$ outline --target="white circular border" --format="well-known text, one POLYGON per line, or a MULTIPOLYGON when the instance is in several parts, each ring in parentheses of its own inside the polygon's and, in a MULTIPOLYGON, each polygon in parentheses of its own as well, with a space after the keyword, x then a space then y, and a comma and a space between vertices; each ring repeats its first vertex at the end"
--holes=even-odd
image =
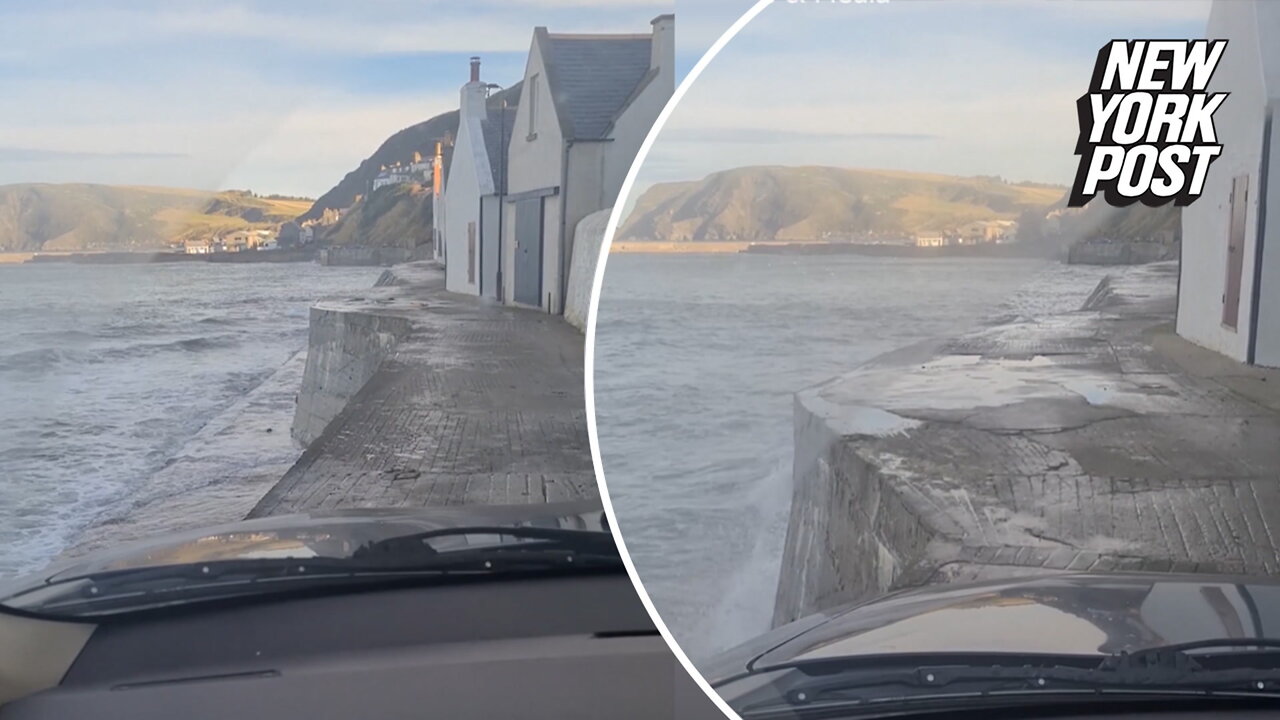
POLYGON ((625 205, 640 169, 657 137, 674 109, 705 68, 744 27, 775 0, 758 0, 755 4, 727 29, 701 58, 676 89, 648 133, 622 185, 607 224, 593 281, 585 340, 584 389, 592 461, 605 512, 628 573, 641 601, 666 642, 683 667, 712 702, 729 718, 738 718, 736 714, 702 676, 675 640, 654 606, 640 580, 619 528, 616 515, 609 495, 600 453, 595 410, 594 385, 594 356, 596 324, 600 294, 610 248, 625 205))

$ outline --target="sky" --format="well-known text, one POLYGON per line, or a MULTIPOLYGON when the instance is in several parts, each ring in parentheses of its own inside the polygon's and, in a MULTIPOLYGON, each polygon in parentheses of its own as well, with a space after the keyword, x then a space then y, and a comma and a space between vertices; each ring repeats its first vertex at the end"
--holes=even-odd
MULTIPOLYGON (((39 4, 0 0, 0 182, 91 182, 225 189, 317 196, 331 187, 396 130, 454 108, 472 54, 482 56, 484 80, 506 86, 521 78, 534 25, 562 32, 646 32, 653 15, 677 12, 677 78, 681 79, 728 26, 755 3, 750 0, 116 0, 45 0, 39 4)), ((1068 183, 1074 170, 1075 98, 1085 91, 1096 49, 1113 37, 1176 37, 1201 34, 1209 0, 776 0, 724 48, 692 86, 658 139, 637 181, 638 192, 654 182, 694 179, 727 167, 761 164, 817 164, 904 169, 1068 183)))
MULTIPOLYGON (((804 2, 776 0, 729 42, 691 86, 660 133, 639 174, 631 199, 654 182, 699 179, 717 170, 750 165, 818 165, 892 169, 962 175, 998 175, 1011 180, 1071 184, 1078 159, 1073 153, 1078 128, 1074 101, 1087 91, 1098 49, 1113 38, 1203 37, 1210 0, 823 0, 804 2)), ((749 4, 730 0, 699 0, 709 15, 712 4, 726 12, 749 4)))
MULTIPOLYGON (((27 182, 86 182, 221 189, 234 188, 314 197, 328 190, 393 132, 458 106, 458 87, 467 80, 469 56, 481 55, 484 80, 506 86, 521 79, 534 27, 542 24, 554 32, 649 32, 652 17, 673 10, 673 0, 117 0, 42 0, 38 3, 0 0, 0 184, 27 182)), ((702 53, 679 42, 678 72, 687 72, 702 53)), ((716 38, 719 27, 690 27, 690 37, 716 38)))

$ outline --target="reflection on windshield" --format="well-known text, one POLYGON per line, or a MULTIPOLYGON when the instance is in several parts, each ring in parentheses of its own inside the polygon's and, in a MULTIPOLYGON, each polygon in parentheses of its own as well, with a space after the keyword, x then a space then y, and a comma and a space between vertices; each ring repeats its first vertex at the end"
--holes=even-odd
POLYGON ((1097 654, 1108 638, 1107 633, 1090 623, 1049 605, 1040 604, 1028 598, 983 600, 971 607, 954 606, 926 612, 903 623, 894 623, 816 648, 805 654, 804 660, 886 653, 987 652, 1031 653, 1049 651, 1071 654, 1097 654))
POLYGON ((1031 587, 1020 586, 1001 591, 960 596, 953 599, 921 598, 912 614, 859 631, 855 626, 840 629, 837 640, 817 640, 799 656, 805 660, 886 653, 987 652, 1066 654, 1111 654, 1201 639, 1278 637, 1279 629, 1264 624, 1258 613, 1255 592, 1275 594, 1276 588, 1212 582, 1161 581, 1150 584, 1108 584, 1100 577, 1097 585, 1045 582, 1031 587))

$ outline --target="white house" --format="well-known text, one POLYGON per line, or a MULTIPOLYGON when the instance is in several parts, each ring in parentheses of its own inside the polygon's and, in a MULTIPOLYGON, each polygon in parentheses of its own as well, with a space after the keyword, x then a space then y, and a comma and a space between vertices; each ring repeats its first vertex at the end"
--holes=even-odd
POLYGON ((1229 40, 1207 90, 1231 93, 1213 116, 1222 152, 1208 170, 1203 195, 1182 210, 1182 252, 1176 329, 1180 336, 1242 362, 1280 367, 1280 219, 1269 217, 1268 207, 1280 208, 1280 176, 1269 171, 1280 167, 1280 131, 1272 121, 1280 101, 1280 3, 1255 0, 1216 0, 1211 8, 1206 38, 1229 40))
POLYGON ((398 164, 390 168, 384 167, 372 182, 371 190, 375 191, 383 187, 405 183, 413 181, 413 176, 407 167, 401 166, 398 164))
POLYGON ((446 258, 446 288, 451 291, 500 299, 500 198, 504 191, 506 155, 505 148, 511 136, 520 89, 518 85, 490 96, 490 85, 480 80, 480 60, 472 57, 470 79, 461 89, 459 126, 442 200, 443 210, 442 225, 446 258))
POLYGON ((509 303, 562 314, 576 226, 586 215, 613 206, 626 175, 649 130, 674 91, 674 15, 655 17, 647 34, 556 34, 540 26, 534 32, 508 152, 508 193, 503 204, 501 246, 503 297, 509 303))

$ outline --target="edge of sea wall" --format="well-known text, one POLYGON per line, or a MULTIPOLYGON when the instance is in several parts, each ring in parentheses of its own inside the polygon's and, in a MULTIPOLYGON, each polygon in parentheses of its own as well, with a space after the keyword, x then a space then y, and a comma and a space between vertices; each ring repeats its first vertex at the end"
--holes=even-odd
MULTIPOLYGON (((897 587, 921 582, 938 567, 933 549, 956 532, 955 524, 910 482, 903 482, 898 468, 885 466, 872 454, 863 453, 847 438, 865 431, 880 437, 906 431, 918 422, 872 407, 862 407, 851 417, 847 407, 835 408, 823 398, 823 389, 859 373, 897 367, 908 373, 937 357, 948 338, 937 338, 885 353, 846 373, 796 393, 794 400, 793 497, 772 621, 774 628, 826 608, 881 596, 897 587)), ((1087 311, 1103 306, 1114 293, 1110 275, 1101 279, 1078 310, 1087 311)))
MULTIPOLYGON (((365 386, 402 338, 412 330, 412 322, 406 317, 380 314, 364 305, 321 302, 312 307, 306 365, 298 393, 297 404, 291 430, 291 436, 305 447, 321 435, 329 424, 345 407, 349 400, 365 386)), ((382 273, 374 288, 387 287, 404 282, 391 268, 382 273)))

